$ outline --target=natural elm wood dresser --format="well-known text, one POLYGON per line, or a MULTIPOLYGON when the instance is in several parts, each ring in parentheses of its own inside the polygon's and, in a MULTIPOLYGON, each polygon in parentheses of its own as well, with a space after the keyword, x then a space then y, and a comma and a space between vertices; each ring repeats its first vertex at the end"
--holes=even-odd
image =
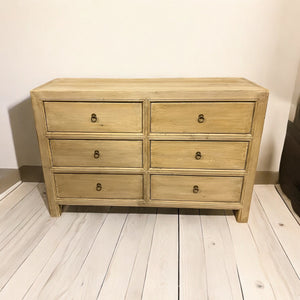
POLYGON ((191 78, 173 79, 56 79, 32 90, 31 95, 51 216, 59 216, 61 212, 61 205, 93 205, 231 209, 236 212, 237 221, 247 223, 268 96, 267 90, 243 78, 191 78))

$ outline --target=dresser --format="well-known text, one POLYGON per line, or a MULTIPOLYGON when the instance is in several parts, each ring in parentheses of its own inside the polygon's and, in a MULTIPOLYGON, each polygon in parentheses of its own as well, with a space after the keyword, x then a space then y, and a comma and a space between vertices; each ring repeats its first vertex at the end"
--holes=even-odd
POLYGON ((248 218, 268 96, 268 90, 243 78, 186 78, 152 79, 85 79, 63 78, 54 80, 32 90, 31 95, 46 187, 50 216, 60 216, 62 205, 140 206, 149 207, 200 208, 234 210, 238 222, 247 222, 248 218))

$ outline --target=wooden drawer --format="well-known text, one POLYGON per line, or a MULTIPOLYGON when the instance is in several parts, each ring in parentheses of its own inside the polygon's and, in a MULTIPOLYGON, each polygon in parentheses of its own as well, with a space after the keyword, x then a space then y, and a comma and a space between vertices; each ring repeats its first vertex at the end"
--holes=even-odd
POLYGON ((222 142, 216 141, 212 142, 204 141, 151 141, 151 168, 193 168, 216 169, 244 169, 248 146, 248 142, 222 142))
POLYGON ((48 131, 60 131, 83 132, 142 132, 142 103, 108 103, 74 102, 44 102, 46 117, 48 131))
POLYGON ((243 181, 243 177, 219 177, 197 176, 155 175, 151 175, 151 200, 176 200, 189 201, 212 202, 239 202, 240 200, 241 190, 243 181))
POLYGON ((254 102, 238 102, 234 103, 230 102, 226 103, 222 102, 203 102, 189 103, 151 103, 151 132, 156 133, 250 133, 254 108, 254 102))
POLYGON ((110 167, 118 167, 137 168, 142 167, 142 150, 143 148, 142 141, 125 141, 117 140, 113 141, 109 140, 51 140, 50 144, 52 155, 53 166, 67 166, 110 167))
POLYGON ((76 198, 119 199, 143 199, 143 175, 122 175, 100 174, 54 174, 56 184, 57 196, 62 198, 66 197, 71 198, 76 198))

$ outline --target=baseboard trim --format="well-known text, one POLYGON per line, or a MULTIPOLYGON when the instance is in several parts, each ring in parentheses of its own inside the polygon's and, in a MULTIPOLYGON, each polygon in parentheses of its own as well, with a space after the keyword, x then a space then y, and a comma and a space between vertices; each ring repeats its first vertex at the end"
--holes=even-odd
POLYGON ((11 186, 3 192, 0 195, 0 201, 2 200, 9 194, 13 191, 20 185, 21 185, 21 183, 23 182, 19 181, 18 182, 11 186))
POLYGON ((27 165, 29 166, 23 166, 19 168, 21 180, 24 182, 42 182, 44 181, 42 167, 40 166, 31 166, 27 165))
POLYGON ((20 177, 19 170, 17 169, 10 169, 2 168, 4 169, 0 169, 0 194, 1 194, 14 185, 21 180, 20 177))
POLYGON ((279 174, 278 172, 266 171, 257 171, 256 173, 255 184, 277 184, 278 182, 279 174))
MULTIPOLYGON (((41 166, 23 166, 20 168, 20 172, 21 180, 24 182, 44 182, 42 168, 41 166)), ((264 171, 257 171, 256 174, 255 184, 274 184, 278 183, 278 172, 264 171)))

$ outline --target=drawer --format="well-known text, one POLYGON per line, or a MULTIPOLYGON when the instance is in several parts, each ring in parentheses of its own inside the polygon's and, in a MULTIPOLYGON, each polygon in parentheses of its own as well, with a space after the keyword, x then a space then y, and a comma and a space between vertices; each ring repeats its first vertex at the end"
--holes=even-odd
POLYGON ((48 131, 60 131, 83 132, 142 132, 142 103, 113 103, 69 102, 44 102, 46 117, 48 131))
POLYGON ((143 148, 142 141, 128 141, 94 140, 51 140, 50 144, 52 155, 53 166, 71 166, 102 167, 120 167, 137 168, 142 167, 142 150, 143 148))
POLYGON ((254 108, 254 102, 238 102, 234 103, 230 102, 200 102, 193 103, 151 103, 151 132, 156 133, 250 133, 254 108))
POLYGON ((57 192, 57 196, 62 198, 66 197, 71 198, 78 198, 117 199, 143 199, 143 175, 129 175, 95 174, 55 174, 55 179, 57 192))
POLYGON ((216 169, 244 169, 248 146, 248 142, 222 142, 216 141, 212 142, 208 141, 151 141, 151 168, 193 168, 216 169))
POLYGON ((153 175, 151 177, 151 200, 176 200, 189 201, 212 202, 239 202, 243 180, 243 177, 220 177, 198 176, 153 175))

